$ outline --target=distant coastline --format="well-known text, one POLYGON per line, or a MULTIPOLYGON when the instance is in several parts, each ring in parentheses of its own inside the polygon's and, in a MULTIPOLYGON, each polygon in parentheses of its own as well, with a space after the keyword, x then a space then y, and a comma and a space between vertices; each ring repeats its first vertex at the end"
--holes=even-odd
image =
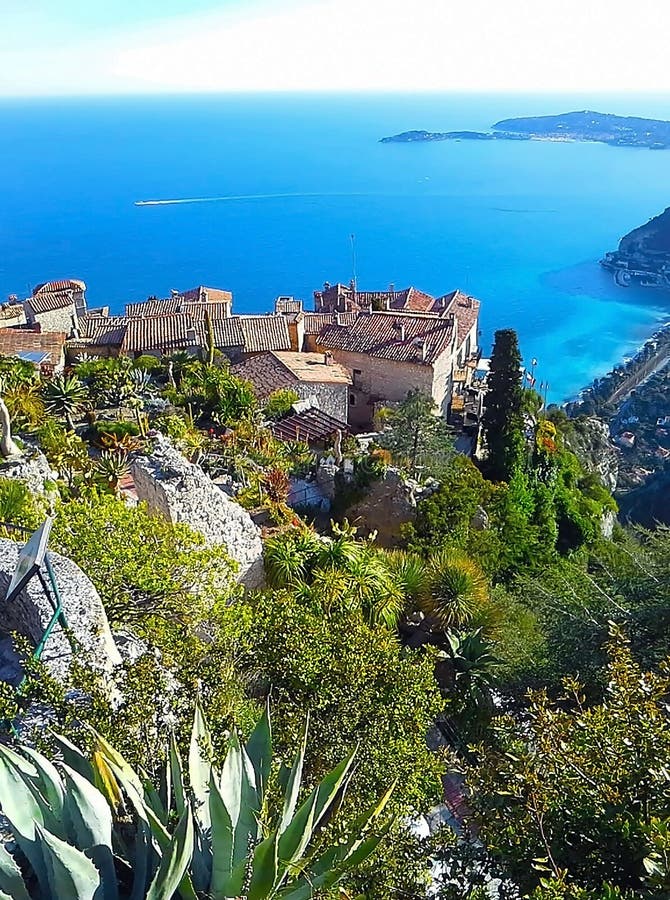
POLYGON ((483 141, 506 140, 523 140, 565 142, 597 142, 619 147, 640 147, 657 150, 670 149, 670 121, 632 117, 624 117, 586 110, 563 113, 558 115, 512 118, 501 120, 491 126, 492 130, 487 132, 471 131, 432 132, 421 130, 406 131, 398 134, 381 138, 380 143, 403 143, 472 140, 483 141))

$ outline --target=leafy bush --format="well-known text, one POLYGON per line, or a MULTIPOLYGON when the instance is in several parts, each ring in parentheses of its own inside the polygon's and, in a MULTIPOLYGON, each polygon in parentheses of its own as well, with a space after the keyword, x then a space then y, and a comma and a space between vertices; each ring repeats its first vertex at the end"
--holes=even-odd
POLYGON ((294 390, 288 389, 279 389, 272 392, 268 397, 265 403, 264 412, 267 417, 273 419, 280 419, 291 411, 293 404, 299 401, 300 397, 294 390))
POLYGON ((182 628, 187 623, 196 624, 213 603, 231 595, 233 565, 221 547, 207 548, 201 536, 184 524, 173 525, 150 513, 143 504, 132 509, 109 495, 93 499, 73 501, 60 507, 52 533, 52 545, 74 560, 92 580, 101 596, 112 625, 133 625, 141 635, 157 638, 152 628, 161 621, 168 632, 182 628))

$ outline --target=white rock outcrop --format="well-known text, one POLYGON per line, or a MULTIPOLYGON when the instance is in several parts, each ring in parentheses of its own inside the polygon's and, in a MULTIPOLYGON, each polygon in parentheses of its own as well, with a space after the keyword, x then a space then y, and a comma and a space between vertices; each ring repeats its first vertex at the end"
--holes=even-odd
POLYGON ((14 456, 0 461, 0 477, 18 479, 24 482, 32 494, 43 495, 47 492, 45 484, 53 480, 53 474, 50 465, 42 452, 31 446, 26 446, 20 456, 14 456))
POLYGON ((151 510, 173 523, 185 523, 201 533, 210 546, 223 545, 231 559, 238 563, 237 581, 252 589, 262 586, 264 580, 263 553, 260 531, 244 508, 230 499, 212 481, 199 465, 189 462, 163 435, 157 435, 150 454, 136 453, 129 465, 138 499, 145 502, 151 510))
MULTIPOLYGON (((64 681, 78 644, 88 653, 91 661, 101 673, 109 675, 122 661, 113 639, 101 599, 92 583, 77 565, 69 559, 51 551, 49 555, 57 584, 67 625, 75 644, 74 652, 65 630, 57 623, 46 643, 41 658, 51 675, 64 681)), ((0 626, 5 634, 16 632, 26 637, 35 647, 39 643, 54 612, 36 575, 18 596, 8 603, 4 599, 17 563, 21 545, 8 539, 0 539, 0 608, 2 612, 0 626)), ((46 583, 51 588, 45 572, 46 583)))

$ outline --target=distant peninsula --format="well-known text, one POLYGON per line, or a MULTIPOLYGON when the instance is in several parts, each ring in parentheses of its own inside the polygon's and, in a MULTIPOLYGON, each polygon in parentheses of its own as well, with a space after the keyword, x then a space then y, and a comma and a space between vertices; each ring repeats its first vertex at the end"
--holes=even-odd
POLYGON ((617 250, 607 253, 601 261, 602 266, 613 273, 616 283, 622 286, 634 285, 670 289, 670 207, 660 214, 625 235, 621 240, 617 250))
POLYGON ((623 117, 611 114, 586 110, 563 113, 558 115, 511 118, 502 120, 491 126, 492 130, 487 132, 469 131, 434 132, 418 130, 408 131, 381 139, 382 143, 400 143, 457 140, 531 140, 554 141, 584 141, 605 143, 612 146, 645 147, 651 149, 670 149, 670 121, 633 117, 623 117))

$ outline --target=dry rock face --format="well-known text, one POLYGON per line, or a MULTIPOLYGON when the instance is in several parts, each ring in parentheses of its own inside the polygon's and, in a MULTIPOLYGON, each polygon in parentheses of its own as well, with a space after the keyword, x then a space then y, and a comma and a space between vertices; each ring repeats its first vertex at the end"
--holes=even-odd
MULTIPOLYGON (((68 558, 49 552, 68 627, 75 642, 89 652, 93 664, 104 673, 111 674, 115 666, 121 665, 121 658, 114 643, 102 602, 94 586, 77 565, 68 558)), ((6 539, 0 539, 0 602, 2 610, 1 627, 5 633, 17 632, 28 638, 35 647, 39 643, 52 616, 53 610, 36 575, 18 596, 9 603, 3 602, 17 563, 21 545, 6 539)), ((47 641, 41 658, 52 675, 60 680, 65 680, 73 654, 71 644, 61 626, 57 624, 47 641)))
POLYGON ((5 460, 0 460, 0 477, 18 479, 24 482, 33 494, 43 495, 46 491, 45 484, 53 479, 52 470, 46 458, 42 452, 34 448, 27 446, 23 453, 19 456, 9 458, 5 460))
POLYGON ((619 460, 618 453, 610 438, 608 425, 603 421, 595 417, 590 417, 584 420, 575 420, 573 430, 567 438, 567 442, 570 448, 578 457, 586 470, 599 475, 603 483, 610 491, 614 491, 617 485, 619 469, 619 460))
POLYGON ((131 462, 131 471, 138 499, 147 503, 150 509, 174 524, 185 523, 201 533, 209 545, 224 545, 229 556, 239 564, 237 580, 249 588, 261 587, 264 581, 263 552, 260 531, 244 508, 227 497, 212 481, 199 466, 190 462, 164 437, 159 435, 150 454, 137 454, 131 462))

